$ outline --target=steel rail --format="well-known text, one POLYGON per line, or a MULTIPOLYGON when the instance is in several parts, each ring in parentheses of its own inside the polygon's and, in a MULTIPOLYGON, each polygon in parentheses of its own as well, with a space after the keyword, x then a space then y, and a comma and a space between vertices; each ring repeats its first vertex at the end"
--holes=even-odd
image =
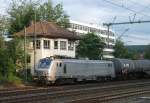
POLYGON ((20 95, 18 96, 22 95, 27 94, 25 95, 30 94, 28 95, 32 94, 36 94, 36 93, 38 94, 43 93, 43 94, 48 92, 53 93, 62 92, 67 91, 65 92, 72 91, 70 92, 74 91, 72 92, 76 91, 92 89, 105 89, 114 88, 121 87, 130 86, 141 85, 145 84, 143 85, 149 85, 150 83, 150 82, 144 82, 140 83, 128 83, 124 84, 108 85, 107 86, 105 85, 102 86, 96 85, 92 87, 89 87, 85 85, 84 87, 83 85, 80 89, 79 87, 75 88, 76 87, 72 88, 71 87, 67 88, 67 87, 65 88, 61 87, 63 88, 59 87, 47 88, 34 88, 19 90, 10 91, 0 92, 1 99, 2 97, 15 96, 13 97, 20 95))
POLYGON ((101 87, 89 88, 69 90, 63 91, 64 90, 60 91, 50 92, 37 93, 33 93, 21 95, 15 96, 11 96, 0 98, 0 102, 3 103, 11 103, 15 102, 13 103, 19 102, 17 103, 21 102, 25 102, 29 101, 28 102, 32 100, 42 100, 43 97, 43 99, 50 98, 54 98, 65 97, 77 95, 86 94, 86 93, 96 91, 96 92, 100 91, 102 92, 103 90, 103 92, 109 89, 109 91, 113 89, 113 90, 115 89, 117 90, 119 86, 119 89, 132 88, 138 87, 139 89, 139 85, 141 87, 143 87, 143 84, 144 84, 144 86, 149 86, 147 87, 149 87, 150 83, 149 83, 146 85, 146 82, 145 84, 144 83, 137 83, 138 84, 127 85, 129 84, 122 84, 122 88, 121 85, 115 86, 101 87))
POLYGON ((141 89, 130 91, 125 91, 120 93, 116 93, 104 95, 92 97, 81 98, 79 99, 72 100, 68 102, 65 103, 96 103, 107 102, 115 99, 119 99, 129 97, 138 95, 150 93, 150 88, 146 89, 141 89))

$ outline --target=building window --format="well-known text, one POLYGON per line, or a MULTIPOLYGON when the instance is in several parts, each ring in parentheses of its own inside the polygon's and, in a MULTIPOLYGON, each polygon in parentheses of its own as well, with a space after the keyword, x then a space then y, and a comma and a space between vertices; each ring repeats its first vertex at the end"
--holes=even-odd
POLYGON ((58 41, 54 41, 54 49, 58 49, 58 41))
POLYGON ((88 27, 88 32, 90 32, 90 27, 88 27))
POLYGON ((74 26, 74 29, 78 29, 78 25, 76 23, 74 26))
POLYGON ((68 50, 74 50, 74 42, 72 41, 68 41, 68 50))
POLYGON ((102 34, 102 31, 100 30, 97 31, 99 32, 97 33, 102 34))
POLYGON ((31 63, 31 56, 29 55, 27 55, 27 63, 31 63))
MULTIPOLYGON (((39 41, 41 40, 36 40, 36 47, 34 48, 39 49, 40 49, 41 42, 39 41)), ((33 42, 33 49, 35 45, 34 39, 33 42)))
POLYGON ((69 25, 71 26, 69 27, 74 28, 74 25, 72 24, 69 25))
POLYGON ((62 50, 66 50, 66 41, 60 41, 60 49, 62 50))
POLYGON ((50 49, 50 40, 44 40, 43 46, 44 44, 44 49, 50 49))
POLYGON ((41 44, 40 40, 36 40, 36 49, 40 49, 41 44))
POLYGON ((85 27, 85 31, 88 31, 88 27, 86 25, 85 27))

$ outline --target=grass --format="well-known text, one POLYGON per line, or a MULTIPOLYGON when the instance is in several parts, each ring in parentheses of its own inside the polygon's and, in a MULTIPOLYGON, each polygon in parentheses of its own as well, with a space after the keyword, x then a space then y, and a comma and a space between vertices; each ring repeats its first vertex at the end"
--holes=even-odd
POLYGON ((1 77, 0 80, 0 87, 2 88, 5 87, 3 88, 8 87, 19 87, 23 85, 23 83, 21 79, 15 76, 12 76, 8 78, 1 77))

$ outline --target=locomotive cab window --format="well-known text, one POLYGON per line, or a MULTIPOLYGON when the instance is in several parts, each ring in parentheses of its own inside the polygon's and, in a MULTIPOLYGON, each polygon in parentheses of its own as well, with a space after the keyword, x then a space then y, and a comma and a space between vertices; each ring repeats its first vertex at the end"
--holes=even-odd
POLYGON ((57 68, 59 65, 59 63, 57 63, 57 68))

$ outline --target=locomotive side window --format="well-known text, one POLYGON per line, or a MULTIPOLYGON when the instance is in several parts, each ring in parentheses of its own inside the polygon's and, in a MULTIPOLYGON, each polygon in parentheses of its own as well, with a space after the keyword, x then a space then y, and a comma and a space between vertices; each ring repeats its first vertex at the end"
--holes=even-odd
POLYGON ((129 68, 129 64, 126 64, 126 67, 129 68))
POLYGON ((124 68, 129 68, 130 65, 128 64, 124 64, 124 68))
POLYGON ((66 68, 66 64, 64 64, 64 66, 63 71, 65 75, 67 72, 66 68))
POLYGON ((124 64, 124 69, 126 66, 126 64, 124 64))
POLYGON ((112 64, 108 64, 108 67, 112 67, 112 64))

